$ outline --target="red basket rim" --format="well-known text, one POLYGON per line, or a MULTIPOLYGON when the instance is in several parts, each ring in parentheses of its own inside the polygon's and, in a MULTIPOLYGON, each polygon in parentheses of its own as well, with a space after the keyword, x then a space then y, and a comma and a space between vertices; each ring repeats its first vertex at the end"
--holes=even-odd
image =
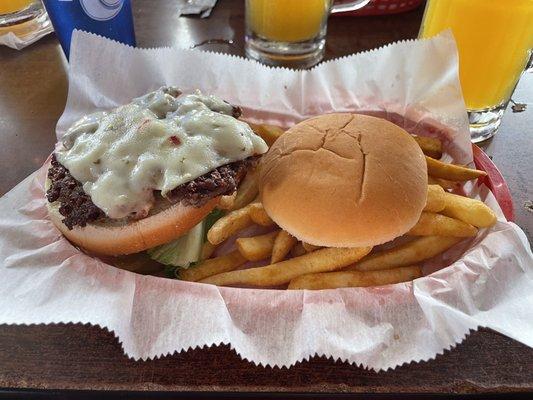
POLYGON ((477 146, 472 144, 475 167, 488 173, 486 177, 480 178, 478 182, 486 185, 490 189, 501 208, 503 213, 508 221, 514 221, 514 208, 511 194, 508 186, 500 171, 486 153, 485 153, 477 146))

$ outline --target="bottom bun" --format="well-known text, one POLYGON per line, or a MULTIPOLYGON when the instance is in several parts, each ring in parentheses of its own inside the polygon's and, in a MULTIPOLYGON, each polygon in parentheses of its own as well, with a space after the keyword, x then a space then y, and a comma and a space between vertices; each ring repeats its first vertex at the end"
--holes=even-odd
POLYGON ((97 254, 114 256, 130 254, 140 252, 159 245, 167 243, 185 234, 210 213, 218 203, 219 197, 211 200, 203 206, 198 208, 190 206, 185 206, 179 203, 173 205, 145 218, 135 221, 123 222, 107 221, 90 223, 83 227, 75 226, 71 231, 62 221, 63 217, 59 212, 59 202, 47 203, 50 219, 63 235, 76 245, 86 250, 97 254))

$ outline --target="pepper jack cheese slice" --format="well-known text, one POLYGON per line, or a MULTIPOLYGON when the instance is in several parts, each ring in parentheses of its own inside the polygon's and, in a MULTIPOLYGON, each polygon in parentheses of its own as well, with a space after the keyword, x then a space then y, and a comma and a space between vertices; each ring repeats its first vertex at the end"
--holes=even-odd
POLYGON ((179 91, 172 87, 164 87, 134 100, 129 104, 104 112, 97 112, 81 119, 70 128, 56 152, 57 160, 68 169, 74 178, 81 182, 84 190, 95 204, 104 211, 108 217, 117 219, 133 215, 145 215, 154 204, 154 190, 160 191, 163 197, 171 190, 225 164, 236 162, 267 151, 267 145, 247 124, 233 117, 233 106, 214 96, 207 96, 200 93, 179 96, 179 91))

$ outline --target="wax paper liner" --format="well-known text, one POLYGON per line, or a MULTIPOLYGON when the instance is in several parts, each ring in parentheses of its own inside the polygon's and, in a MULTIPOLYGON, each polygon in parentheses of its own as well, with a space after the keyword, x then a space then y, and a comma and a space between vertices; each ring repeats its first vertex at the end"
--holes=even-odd
MULTIPOLYGON (((515 224, 505 221, 493 197, 483 186, 467 185, 467 192, 484 200, 499 213, 499 223, 470 240, 459 244, 432 262, 452 265, 413 282, 374 288, 358 288, 317 291, 291 291, 227 288, 140 275, 114 268, 81 252, 62 237, 47 217, 43 190, 44 166, 0 200, 0 324, 87 323, 110 329, 119 339, 127 356, 143 360, 206 345, 230 344, 241 357, 261 365, 288 366, 317 354, 381 370, 414 361, 427 360, 460 342, 470 330, 486 326, 531 346, 533 342, 533 256, 523 233, 515 224)), ((331 111, 377 110, 392 118, 405 115, 410 130, 421 130, 427 122, 448 127, 447 131, 430 131, 444 136, 451 158, 459 162, 472 161, 466 120, 457 77, 455 45, 449 33, 431 40, 400 43, 381 49, 326 63, 310 71, 302 72, 268 68, 239 58, 187 50, 171 49, 136 50, 92 35, 75 33, 71 56, 69 97, 66 110, 58 125, 59 136, 74 119, 96 108, 110 108, 163 84, 175 84, 187 91, 197 88, 214 93, 244 107, 248 118, 287 125, 311 115, 331 111)))

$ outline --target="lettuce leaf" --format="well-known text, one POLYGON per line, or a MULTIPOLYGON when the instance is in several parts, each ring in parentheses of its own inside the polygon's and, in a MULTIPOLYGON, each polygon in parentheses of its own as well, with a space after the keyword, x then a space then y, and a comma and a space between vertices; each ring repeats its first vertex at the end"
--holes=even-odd
MULTIPOLYGON (((187 268, 193 265, 199 261, 204 243, 207 239, 207 232, 219 218, 225 214, 222 210, 215 209, 203 219, 200 223, 195 226, 186 234, 166 244, 147 250, 148 255, 154 260, 170 267, 174 267, 187 268)), ((175 268, 165 268, 166 273, 175 279, 176 275, 175 268)))

